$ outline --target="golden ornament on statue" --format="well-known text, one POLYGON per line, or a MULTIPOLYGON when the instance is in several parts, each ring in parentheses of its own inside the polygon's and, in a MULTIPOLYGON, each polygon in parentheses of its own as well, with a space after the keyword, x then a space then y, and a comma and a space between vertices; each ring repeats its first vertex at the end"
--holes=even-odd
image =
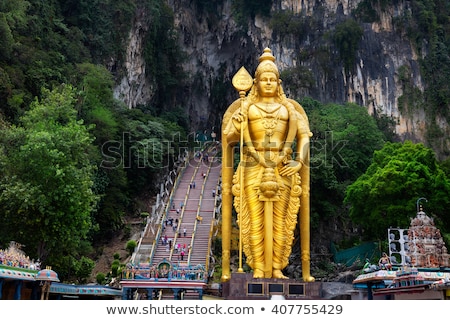
POLYGON ((252 87, 253 83, 253 79, 246 69, 242 66, 234 76, 232 80, 232 83, 234 87, 237 91, 242 91, 247 92, 252 87))

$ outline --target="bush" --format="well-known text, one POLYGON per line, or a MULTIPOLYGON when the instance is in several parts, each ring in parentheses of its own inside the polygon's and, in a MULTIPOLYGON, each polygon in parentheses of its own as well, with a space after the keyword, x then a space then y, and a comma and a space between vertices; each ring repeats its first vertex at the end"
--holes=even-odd
POLYGON ((130 255, 133 253, 137 245, 137 242, 134 240, 129 240, 126 244, 126 249, 130 255))
POLYGON ((96 282, 101 285, 104 285, 106 281, 105 281, 106 279, 106 275, 104 273, 100 272, 96 275, 96 282))
POLYGON ((119 273, 120 261, 118 260, 114 260, 111 267, 111 273, 113 277, 117 277, 117 276, 119 273))

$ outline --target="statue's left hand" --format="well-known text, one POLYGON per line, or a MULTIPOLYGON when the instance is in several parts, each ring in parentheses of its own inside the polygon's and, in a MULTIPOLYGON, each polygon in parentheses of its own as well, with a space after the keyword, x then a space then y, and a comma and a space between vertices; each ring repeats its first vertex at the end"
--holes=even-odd
POLYGON ((290 176, 296 173, 300 170, 302 165, 301 162, 293 160, 289 160, 279 171, 280 175, 285 176, 290 176))

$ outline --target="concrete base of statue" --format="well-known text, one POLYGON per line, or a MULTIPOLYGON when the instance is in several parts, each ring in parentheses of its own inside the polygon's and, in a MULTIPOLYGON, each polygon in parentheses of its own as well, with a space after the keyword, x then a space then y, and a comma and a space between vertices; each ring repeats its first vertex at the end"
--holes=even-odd
POLYGON ((222 297, 227 300, 266 300, 270 299, 293 300, 318 300, 323 298, 322 286, 321 282, 305 282, 301 280, 268 278, 262 278, 254 279, 252 273, 232 273, 229 281, 222 283, 222 297))

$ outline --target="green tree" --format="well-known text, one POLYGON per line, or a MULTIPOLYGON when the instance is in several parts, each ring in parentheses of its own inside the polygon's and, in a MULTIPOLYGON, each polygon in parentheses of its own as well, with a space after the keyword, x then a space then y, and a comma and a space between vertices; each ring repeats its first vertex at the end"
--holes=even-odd
POLYGON ((0 244, 13 240, 25 245, 29 254, 44 261, 52 254, 56 257, 77 251, 82 242, 87 236, 92 227, 91 214, 96 198, 91 190, 94 168, 90 163, 88 153, 92 140, 87 129, 76 117, 74 89, 67 85, 51 91, 43 89, 43 98, 32 103, 29 110, 21 119, 21 126, 13 126, 2 131, 0 137, 1 142, 0 157, 0 213, 3 228, 0 237, 0 244))
POLYGON ((183 81, 187 76, 181 64, 186 60, 186 55, 179 45, 179 36, 174 24, 174 13, 172 9, 165 1, 157 0, 152 0, 145 3, 145 7, 151 17, 151 23, 144 39, 145 44, 143 50, 146 64, 147 74, 152 75, 152 80, 156 88, 154 100, 156 107, 154 110, 157 116, 164 112, 171 111, 171 106, 176 101, 175 99, 179 94, 179 88, 183 86, 183 81))
POLYGON ((332 217, 340 217, 339 219, 348 220, 348 216, 342 205, 346 186, 354 182, 367 168, 370 164, 374 150, 381 149, 384 142, 382 132, 377 128, 375 120, 368 114, 366 109, 355 104, 347 104, 343 105, 331 104, 323 105, 319 102, 309 98, 304 98, 300 102, 308 114, 311 130, 313 134, 311 148, 311 190, 311 211, 313 218, 313 226, 319 224, 320 219, 328 219, 332 217))
POLYGON ((75 274, 77 278, 78 283, 83 284, 85 284, 91 275, 93 269, 95 265, 94 261, 84 256, 77 260, 76 263, 76 267, 75 274))
POLYGON ((364 174, 346 189, 345 203, 350 206, 350 215, 354 222, 363 227, 368 238, 384 239, 388 227, 408 227, 410 220, 416 213, 416 202, 418 198, 423 197, 427 199, 427 213, 434 217, 442 231, 450 230, 450 219, 447 212, 450 202, 448 195, 450 191, 450 182, 437 162, 433 151, 421 144, 415 144, 409 141, 403 143, 386 143, 382 150, 375 151, 372 163, 364 174))
POLYGON ((157 192, 154 182, 156 177, 161 174, 162 171, 170 169, 176 156, 185 149, 179 147, 186 139, 186 135, 184 129, 173 123, 160 118, 141 113, 137 109, 127 114, 130 118, 126 120, 125 127, 125 132, 123 138, 124 155, 126 155, 121 165, 126 168, 127 175, 129 182, 129 191, 134 195, 139 195, 148 192, 157 192))
POLYGON ((384 140, 383 134, 378 128, 375 119, 369 115, 366 108, 350 103, 343 105, 334 104, 320 105, 310 108, 306 101, 310 118, 313 142, 312 149, 313 155, 320 155, 324 159, 319 165, 333 167, 338 181, 343 182, 348 180, 353 181, 365 172, 365 171, 370 164, 373 152, 383 146, 384 140))
POLYGON ((94 65, 90 63, 77 64, 77 73, 79 77, 76 82, 80 88, 79 111, 79 116, 86 121, 87 124, 94 124, 92 131, 98 145, 100 145, 112 138, 117 138, 119 127, 117 116, 114 111, 117 107, 118 101, 113 98, 113 86, 114 84, 111 73, 104 67, 99 65, 94 65))
POLYGON ((95 221, 99 228, 94 235, 94 240, 101 238, 111 238, 123 225, 123 216, 127 208, 128 203, 126 174, 123 167, 116 164, 120 162, 117 155, 123 152, 108 154, 108 159, 116 165, 108 166, 102 166, 103 156, 103 146, 116 146, 122 139, 123 125, 121 120, 122 116, 118 111, 122 107, 113 96, 113 82, 111 74, 105 67, 88 63, 77 64, 77 77, 74 81, 77 85, 79 94, 77 107, 78 111, 78 117, 82 118, 90 127, 90 131, 95 138, 94 143, 97 147, 96 152, 91 154, 91 160, 97 164, 98 168, 95 174, 93 192, 100 197, 97 210, 93 213, 95 221))
POLYGON ((9 60, 12 50, 13 46, 13 42, 14 40, 11 31, 7 22, 6 17, 4 13, 0 12, 0 60, 9 60))
MULTIPOLYGON (((84 35, 84 40, 85 44, 90 50, 95 63, 100 63, 115 55, 121 55, 124 53, 123 42, 129 32, 138 1, 132 0, 120 1, 98 0, 58 0, 61 11, 68 25, 78 27, 84 35)), ((152 0, 147 0, 143 2, 155 2, 152 0)))

